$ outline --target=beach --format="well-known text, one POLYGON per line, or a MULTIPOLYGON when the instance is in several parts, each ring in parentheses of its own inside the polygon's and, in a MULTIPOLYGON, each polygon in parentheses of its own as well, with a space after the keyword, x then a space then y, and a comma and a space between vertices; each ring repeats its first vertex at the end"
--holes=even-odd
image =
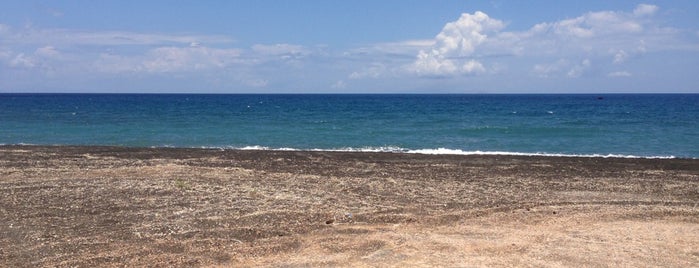
POLYGON ((243 150, 82 146, 4 146, 0 146, 0 267, 88 267, 92 266, 165 267, 181 266, 232 267, 405 267, 520 266, 557 267, 562 266, 699 267, 699 159, 665 159, 484 155, 434 155, 394 153, 243 150))

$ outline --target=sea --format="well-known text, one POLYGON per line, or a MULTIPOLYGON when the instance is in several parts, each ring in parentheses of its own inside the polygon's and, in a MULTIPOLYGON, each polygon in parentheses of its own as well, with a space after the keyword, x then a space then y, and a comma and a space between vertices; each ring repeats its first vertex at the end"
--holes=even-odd
POLYGON ((473 94, 441 95, 419 94, 415 95, 297 94, 15 94, 0 94, 0 144, 61 145, 94 145, 140 147, 170 147, 266 150, 355 151, 435 154, 531 155, 605 157, 672 158, 699 158, 699 94, 558 94, 485 95, 473 94))

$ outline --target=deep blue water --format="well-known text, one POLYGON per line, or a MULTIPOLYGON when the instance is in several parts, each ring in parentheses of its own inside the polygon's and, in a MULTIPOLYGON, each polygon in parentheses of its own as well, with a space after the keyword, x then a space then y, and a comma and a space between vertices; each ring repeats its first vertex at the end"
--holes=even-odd
POLYGON ((699 94, 633 95, 333 95, 246 95, 118 94, 0 94, 0 144, 93 145, 244 148, 346 150, 451 153, 471 153, 475 152, 582 155, 628 155, 646 157, 699 157, 699 94))

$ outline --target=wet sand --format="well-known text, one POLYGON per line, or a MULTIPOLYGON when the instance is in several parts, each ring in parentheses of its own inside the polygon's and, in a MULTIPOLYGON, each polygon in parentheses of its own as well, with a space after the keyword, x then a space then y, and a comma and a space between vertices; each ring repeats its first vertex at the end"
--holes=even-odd
POLYGON ((253 151, 159 148, 0 146, 0 267, 47 267, 132 266, 153 267, 192 266, 354 267, 511 266, 557 267, 562 266, 699 267, 699 159, 639 159, 509 156, 463 156, 378 153, 253 151))

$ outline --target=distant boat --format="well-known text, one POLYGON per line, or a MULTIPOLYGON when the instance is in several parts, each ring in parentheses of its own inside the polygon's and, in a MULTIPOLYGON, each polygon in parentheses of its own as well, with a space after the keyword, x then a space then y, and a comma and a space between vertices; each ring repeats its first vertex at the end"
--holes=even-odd
POLYGON ((603 100, 605 98, 601 96, 599 96, 595 99, 599 100, 603 100))

